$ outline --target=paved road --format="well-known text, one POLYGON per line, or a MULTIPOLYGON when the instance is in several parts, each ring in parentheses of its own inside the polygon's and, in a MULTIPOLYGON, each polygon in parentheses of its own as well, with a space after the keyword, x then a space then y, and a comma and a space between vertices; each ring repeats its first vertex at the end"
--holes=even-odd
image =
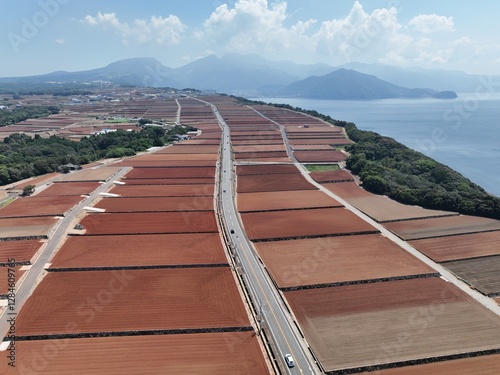
POLYGON ((289 353, 294 357, 296 364, 295 368, 288 368, 284 365, 289 374, 317 374, 321 373, 307 351, 304 341, 299 342, 298 335, 290 322, 291 318, 270 279, 259 260, 246 236, 239 219, 234 200, 235 195, 234 186, 234 172, 229 129, 215 107, 212 106, 219 122, 223 129, 223 147, 221 165, 221 172, 222 176, 220 184, 223 219, 229 234, 232 229, 234 233, 230 235, 232 244, 251 293, 252 300, 260 312, 277 348, 278 360, 284 362, 283 355, 289 353))
MULTIPOLYGON (((52 256, 55 249, 61 240, 74 218, 82 211, 83 207, 89 205, 100 193, 109 189, 113 182, 123 176, 131 168, 123 168, 105 183, 103 184, 77 206, 70 211, 66 215, 59 223, 56 229, 48 241, 43 250, 26 275, 22 283, 16 291, 15 304, 15 312, 18 313, 30 295, 39 277, 43 271, 46 264, 52 256)), ((6 313, 10 312, 7 308, 0 318, 0 334, 3 339, 11 326, 7 320, 13 316, 6 313)))

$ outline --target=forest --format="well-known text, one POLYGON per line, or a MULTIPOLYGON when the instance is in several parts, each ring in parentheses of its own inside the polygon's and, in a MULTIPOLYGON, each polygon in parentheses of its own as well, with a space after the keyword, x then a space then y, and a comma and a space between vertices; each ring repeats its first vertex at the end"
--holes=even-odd
POLYGON ((54 114, 58 114, 60 109, 56 106, 24 106, 22 107, 16 107, 12 109, 6 109, 0 110, 0 127, 9 125, 13 124, 29 119, 44 117, 54 114))
POLYGON ((49 138, 42 138, 36 134, 34 138, 23 134, 13 134, 5 138, 0 145, 0 185, 6 185, 23 179, 56 171, 59 167, 69 163, 78 165, 85 164, 98 160, 108 158, 117 158, 127 156, 132 156, 153 146, 162 146, 175 140, 177 136, 196 129, 189 126, 185 127, 177 126, 169 130, 154 126, 146 126, 139 131, 130 132, 121 130, 85 137, 79 142, 64 139, 53 136, 49 138))

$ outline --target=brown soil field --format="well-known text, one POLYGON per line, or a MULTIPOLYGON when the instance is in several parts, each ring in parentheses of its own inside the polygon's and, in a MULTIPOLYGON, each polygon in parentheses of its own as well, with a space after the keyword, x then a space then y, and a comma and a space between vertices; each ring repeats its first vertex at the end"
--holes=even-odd
POLYGON ((298 161, 302 163, 307 162, 335 162, 342 161, 346 160, 347 156, 343 153, 339 151, 335 151, 298 151, 294 152, 294 155, 298 161))
POLYGON ((52 261, 51 268, 121 267, 126 266, 182 265, 203 264, 224 264, 228 262, 221 244, 219 233, 193 233, 189 234, 126 235, 116 236, 69 236, 52 261))
POLYGON ((330 371, 383 364, 493 349, 500 347, 500 317, 452 285, 439 278, 405 280, 287 292, 285 295, 310 345, 324 367, 330 371))
POLYGON ((219 145, 221 141, 219 140, 221 139, 208 139, 210 138, 203 139, 198 137, 197 139, 192 139, 188 141, 184 141, 183 143, 185 144, 194 145, 219 145))
POLYGON ((429 274, 435 271, 380 234, 368 235, 346 236, 256 243, 255 245, 264 263, 280 288, 285 288, 297 286, 323 284, 389 278, 403 276, 429 274))
POLYGON ((283 143, 283 139, 281 138, 275 138, 277 139, 261 140, 256 140, 252 139, 244 140, 232 140, 232 145, 235 146, 258 145, 282 145, 283 143))
POLYGON ((460 278, 464 280, 473 287, 486 295, 492 295, 500 293, 500 255, 493 256, 464 260, 459 260, 445 263, 444 266, 460 278))
POLYGON ((86 230, 85 234, 91 235, 110 234, 144 234, 167 233, 195 233, 218 232, 214 211, 194 211, 192 212, 164 212, 132 213, 102 213, 90 214, 83 218, 81 223, 86 230))
POLYGON ((349 172, 342 170, 336 170, 334 171, 311 172, 310 175, 316 182, 321 183, 344 182, 348 182, 353 181, 353 176, 349 172))
MULTIPOLYGON (((9 293, 9 273, 9 267, 6 267, 0 266, 0 295, 5 295, 9 293)), ((12 270, 14 270, 14 277, 16 281, 15 280, 16 283, 20 280, 23 275, 25 271, 21 271, 19 266, 15 266, 14 268, 10 268, 12 270)))
POLYGON ((217 160, 162 160, 142 160, 138 159, 136 160, 131 159, 121 162, 115 163, 112 165, 119 167, 133 167, 137 168, 148 167, 192 167, 215 166, 217 160))
POLYGON ((129 179, 152 179, 175 178, 194 178, 215 177, 215 167, 199 167, 179 168, 175 167, 163 168, 159 167, 157 168, 134 168, 125 175, 123 179, 125 182, 129 179))
POLYGON ((500 221, 492 219, 463 215, 456 216, 407 221, 386 223, 385 226, 404 240, 413 240, 426 238, 478 232, 495 231, 500 229, 500 221))
POLYGON ((166 154, 159 151, 154 155, 161 155, 165 157, 163 160, 166 161, 187 161, 206 160, 210 160, 214 161, 218 159, 218 154, 214 153, 200 154, 182 154, 170 153, 166 154))
POLYGON ((319 151, 317 150, 326 151, 331 151, 332 149, 333 148, 329 145, 296 145, 292 146, 293 151, 319 151))
POLYGON ((360 187, 354 182, 342 182, 338 183, 326 183, 322 185, 335 194, 345 199, 349 198, 364 197, 372 197, 374 194, 368 192, 360 187))
POLYGON ((353 142, 344 138, 335 139, 333 138, 324 138, 322 139, 292 139, 289 141, 290 145, 294 146, 299 145, 337 145, 350 144, 353 142))
POLYGON ((402 220, 424 218, 428 218, 457 215, 457 213, 426 209, 416 206, 406 205, 395 201, 385 196, 381 196, 373 194, 369 197, 347 198, 346 200, 361 211, 375 220, 379 222, 397 221, 402 220))
POLYGON ((97 182, 68 182, 66 183, 56 183, 52 184, 41 192, 36 194, 36 197, 63 196, 72 195, 89 195, 101 185, 97 182))
POLYGON ((191 145, 177 144, 173 146, 165 148, 166 149, 161 150, 161 154, 169 154, 173 153, 182 154, 217 154, 219 150, 219 144, 213 145, 191 145))
POLYGON ((58 222, 58 218, 48 217, 35 217, 31 218, 22 218, 0 219, 0 238, 4 239, 8 238, 27 237, 47 237, 52 229, 58 222))
POLYGON ((389 369, 372 372, 364 372, 361 374, 384 375, 468 375, 472 374, 477 375, 497 375, 500 367, 500 355, 496 354, 497 355, 490 355, 452 360, 441 362, 418 365, 399 368, 389 369))
POLYGON ((239 153, 235 153, 235 158, 236 160, 249 159, 259 159, 274 158, 278 158, 287 157, 287 155, 286 151, 279 151, 277 152, 257 152, 239 153))
POLYGON ((99 181, 106 181, 109 179, 120 170, 120 168, 114 167, 102 167, 94 169, 86 169, 65 174, 55 180, 61 182, 76 182, 99 181))
POLYGON ((17 317, 17 332, 18 336, 93 332, 112 332, 142 330, 158 330, 250 326, 250 322, 242 300, 229 267, 218 268, 195 268, 144 270, 68 272, 48 273, 28 299, 17 317))
POLYGON ((288 157, 276 157, 256 158, 251 157, 247 158, 244 158, 238 159, 238 162, 253 163, 292 163, 292 160, 288 157))
POLYGON ((238 176, 249 175, 272 174, 283 174, 300 173, 296 166, 292 164, 263 164, 259 165, 236 165, 236 173, 238 176))
POLYGON ((109 192, 115 194, 125 197, 164 197, 209 196, 213 196, 214 192, 214 184, 194 184, 192 185, 119 185, 112 188, 109 192))
POLYGON ((278 191, 268 192, 246 193, 241 193, 237 195, 237 204, 239 212, 264 211, 290 209, 314 208, 323 207, 343 207, 340 203, 322 192, 315 190, 296 190, 292 191, 278 191))
POLYGON ((63 216, 63 214, 84 199, 80 196, 76 196, 72 196, 38 197, 39 196, 25 197, 21 197, 4 207, 0 209, 0 218, 28 217, 43 216, 63 216))
POLYGON ((215 177, 207 177, 205 178, 176 178, 154 179, 128 179, 124 181, 127 185, 168 185, 201 184, 215 184, 215 177))
POLYGON ((104 209, 109 213, 116 212, 142 212, 165 211, 191 211, 214 210, 213 198, 209 196, 204 197, 167 197, 157 198, 153 197, 143 198, 105 198, 99 201, 95 206, 96 207, 104 209))
POLYGON ((61 175, 60 173, 54 172, 56 173, 51 173, 47 174, 37 177, 17 182, 14 186, 18 189, 22 189, 27 186, 30 185, 40 186, 44 183, 46 183, 52 179, 61 175))
POLYGON ((253 213, 245 213, 241 215, 248 237, 252 240, 257 240, 311 236, 351 234, 363 232, 375 232, 375 229, 364 221, 349 211, 342 208, 321 208, 319 209, 309 209, 289 211, 277 211, 253 213))
POLYGON ((439 262, 477 257, 500 254, 500 248, 498 245, 500 242, 500 231, 488 232, 451 236, 410 241, 410 245, 434 260, 439 262))
POLYGON ((255 144, 257 145, 239 146, 234 146, 233 149, 235 153, 249 153, 253 152, 257 153, 264 152, 271 152, 286 151, 284 144, 280 145, 263 145, 255 144))
POLYGON ((261 192, 270 191, 293 190, 316 190, 316 187, 307 181, 301 174, 295 173, 291 174, 279 174, 257 175, 242 175, 237 177, 237 193, 243 193, 261 192))
POLYGON ((224 333, 180 334, 145 336, 111 337, 72 339, 22 341, 16 342, 17 358, 16 369, 8 366, 8 361, 3 355, 0 364, 0 372, 5 375, 38 374, 65 375, 71 374, 88 375, 102 374, 111 375, 164 374, 199 375, 197 374, 214 375, 228 374, 235 375, 261 375, 270 374, 256 338, 252 332, 231 332, 224 333), (45 352, 49 353, 50 359, 43 356, 45 352))
POLYGON ((30 262, 33 257, 40 248, 41 248, 44 243, 38 240, 19 240, 17 241, 0 241, 0 263, 7 263, 9 259, 13 259, 17 262, 30 262))

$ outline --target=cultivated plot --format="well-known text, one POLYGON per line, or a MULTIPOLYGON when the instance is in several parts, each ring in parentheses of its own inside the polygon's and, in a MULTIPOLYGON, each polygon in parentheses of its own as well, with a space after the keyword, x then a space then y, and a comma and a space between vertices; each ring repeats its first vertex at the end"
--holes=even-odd
POLYGON ((500 230, 500 221, 486 218, 464 215, 436 218, 417 220, 411 220, 398 222, 386 223, 385 226, 404 240, 413 240, 427 238, 479 232, 496 231, 500 230))
POLYGON ((77 182, 100 181, 107 181, 121 169, 117 167, 100 167, 93 169, 85 169, 78 171, 73 172, 64 175, 56 179, 57 182, 77 182))
POLYGON ((41 216, 63 216, 64 213, 84 199, 80 196, 70 195, 72 196, 40 197, 36 196, 30 197, 23 197, 15 200, 15 201, 0 209, 0 218, 32 217, 41 216))
POLYGON ((351 234, 370 233, 376 233, 376 229, 346 209, 340 208, 320 208, 318 209, 308 209, 288 211, 277 211, 250 213, 245 213, 241 214, 242 219, 248 236, 251 240, 284 239, 298 237, 330 236, 351 234))
POLYGON ((251 175, 256 175, 279 174, 287 174, 300 173, 296 166, 292 164, 260 164, 258 165, 236 165, 236 173, 238 176, 251 175))
POLYGON ((9 259, 13 260, 20 263, 29 263, 38 250, 43 246, 44 242, 37 240, 20 240, 16 241, 0 241, 0 263, 9 263, 9 259))
POLYGON ((48 273, 24 305, 17 318, 17 335, 22 336, 103 332, 154 331, 161 330, 192 329, 204 329, 228 327, 244 327, 251 326, 240 295, 229 267, 217 267, 215 268, 200 268, 106 271, 62 272, 48 273))
POLYGON ((35 195, 37 197, 62 196, 71 195, 89 195, 101 185, 97 182, 68 182, 64 183, 56 183, 52 184, 48 187, 35 195))
POLYGON ((9 239, 33 237, 47 238, 54 226, 58 223, 59 219, 54 217, 35 217, 31 218, 24 218, 0 219, 0 239, 9 239))
POLYGON ((287 288, 323 284, 330 284, 414 276, 435 273, 434 270, 380 234, 332 237, 281 241, 262 242, 254 244, 265 265, 280 288, 287 288))
POLYGON ((97 374, 118 375, 157 374, 177 374, 196 375, 201 373, 209 375, 232 374, 237 375, 256 374, 270 374, 256 338, 253 332, 230 332, 224 333, 182 334, 141 336, 46 340, 20 341, 16 343, 17 357, 17 369, 7 365, 8 359, 3 356, 0 362, 0 373, 7 375, 32 374, 66 374, 93 375, 97 374), (58 353, 53 359, 51 353, 58 353), (46 357, 43 353, 49 353, 46 357))
POLYGON ((497 295, 500 291, 500 256, 489 256, 480 258, 448 262, 443 265, 456 275, 481 292, 486 295, 497 295))
POLYGON ((340 151, 336 151, 332 150, 333 151, 295 151, 294 155, 297 160, 302 163, 313 162, 337 162, 347 160, 347 155, 340 151))
POLYGON ((183 184, 179 185, 121 185, 113 187, 109 192, 113 194, 117 194, 124 197, 185 197, 208 196, 213 196, 214 192, 214 184, 183 184))
POLYGON ((434 260, 439 262, 477 257, 500 254, 500 231, 488 232, 432 238, 410 241, 409 243, 418 250, 434 260))
POLYGON ((190 185, 194 184, 198 185, 203 184, 215 184, 215 177, 207 177, 205 178, 174 178, 152 179, 128 179, 123 182, 127 185, 186 185, 190 185))
POLYGON ((368 192, 360 187, 354 182, 339 182, 337 183, 324 183, 323 186, 335 194, 345 199, 349 198, 362 197, 370 197, 374 195, 368 192))
POLYGON ((139 198, 129 198, 125 197, 117 198, 105 198, 99 201, 94 207, 104 209, 109 213, 132 212, 174 211, 193 211, 214 210, 213 197, 205 196, 202 197, 167 197, 157 198, 153 197, 139 198))
POLYGON ((452 285, 439 278, 405 280, 287 292, 286 297, 308 341, 325 369, 330 371, 357 368, 401 362, 425 359, 500 348, 500 318, 495 314, 452 285))
POLYGON ((294 190, 317 190, 317 188, 306 180, 300 173, 293 173, 291 174, 279 174, 257 175, 247 175, 237 176, 237 192, 240 193, 262 192, 269 191, 294 190))
POLYGON ((185 168, 170 167, 166 168, 158 167, 153 168, 134 168, 126 174, 123 178, 125 182, 129 179, 153 179, 176 178, 199 178, 214 177, 215 173, 215 167, 193 167, 185 168))
POLYGON ((195 233, 218 232, 214 211, 193 211, 188 213, 180 212, 152 212, 144 213, 140 212, 134 213, 92 213, 82 219, 81 223, 86 230, 85 234, 89 235, 116 234, 145 234, 168 233, 195 233))
POLYGON ((82 268, 105 267, 157 266, 207 264, 222 264, 228 262, 221 244, 221 239, 218 233, 191 233, 189 234, 174 234, 99 236, 70 236, 52 260, 50 268, 82 268))
POLYGON ((323 193, 317 190, 294 190, 290 191, 279 191, 248 193, 239 193, 237 196, 237 203, 239 212, 263 211, 301 209, 305 208, 336 207, 342 207, 342 205, 334 199, 323 193))
POLYGON ((310 172, 310 176, 317 182, 323 184, 326 183, 350 182, 353 181, 353 176, 346 171, 342 170, 335 170, 333 171, 310 172))

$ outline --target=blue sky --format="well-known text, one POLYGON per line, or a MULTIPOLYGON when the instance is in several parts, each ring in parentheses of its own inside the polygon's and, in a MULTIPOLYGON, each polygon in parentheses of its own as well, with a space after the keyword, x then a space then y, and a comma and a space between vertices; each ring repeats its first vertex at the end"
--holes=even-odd
POLYGON ((243 53, 256 53, 271 60, 289 60, 301 63, 326 63, 334 66, 353 61, 429 68, 456 69, 471 73, 500 74, 500 24, 497 19, 500 12, 500 2, 488 0, 456 0, 448 2, 433 0, 307 0, 145 0, 0 0, 0 23, 2 31, 0 35, 0 77, 48 73, 57 70, 77 71, 101 67, 120 59, 135 57, 154 57, 167 66, 177 67, 210 54, 221 56, 228 52, 243 53))

